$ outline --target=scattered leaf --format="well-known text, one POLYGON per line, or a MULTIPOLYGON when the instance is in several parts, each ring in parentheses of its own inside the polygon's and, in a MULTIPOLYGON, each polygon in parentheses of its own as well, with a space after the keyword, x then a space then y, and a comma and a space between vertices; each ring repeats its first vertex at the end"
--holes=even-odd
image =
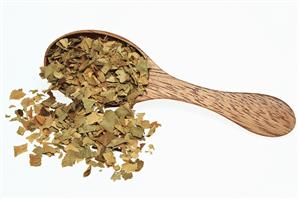
POLYGON ((17 134, 22 135, 24 135, 25 129, 24 128, 20 126, 17 131, 17 134))
POLYGON ((86 177, 90 175, 91 171, 91 165, 89 165, 87 169, 84 171, 83 176, 84 177, 86 177))
MULTIPOLYGON (((57 155, 61 162, 62 167, 72 166, 79 162, 84 161, 88 166, 83 174, 84 178, 90 175, 92 167, 101 169, 111 166, 115 171, 111 177, 113 181, 122 179, 127 180, 133 178, 133 173, 141 170, 144 163, 139 158, 145 144, 146 139, 154 133, 159 124, 144 119, 144 113, 135 113, 132 107, 136 102, 136 98, 144 94, 148 83, 149 72, 148 61, 132 47, 108 37, 102 38, 92 38, 81 36, 76 38, 60 38, 47 53, 47 65, 40 67, 40 76, 50 83, 49 87, 41 92, 37 90, 30 90, 30 97, 26 97, 22 89, 13 90, 10 95, 10 99, 19 100, 18 108, 14 109, 14 115, 8 119, 21 123, 16 133, 22 136, 27 132, 26 140, 34 147, 29 157, 31 166, 41 166, 41 160, 44 155, 51 157, 57 155), (67 103, 63 103, 57 100, 53 91, 58 91, 71 101, 67 103), (108 107, 118 107, 112 110, 108 107)), ((27 144, 14 147, 15 156, 27 151, 27 144)), ((145 151, 151 153, 153 148, 145 151)), ((9 108, 16 108, 14 104, 9 108)))
POLYGON ((15 157, 25 152, 27 152, 27 143, 22 145, 16 146, 14 146, 14 155, 15 157))
POLYGON ((17 100, 22 98, 26 95, 25 94, 22 89, 16 89, 18 90, 13 90, 10 95, 10 99, 11 99, 17 100))
POLYGON ((36 166, 41 166, 41 156, 39 155, 29 154, 30 161, 30 165, 33 166, 38 167, 36 166))

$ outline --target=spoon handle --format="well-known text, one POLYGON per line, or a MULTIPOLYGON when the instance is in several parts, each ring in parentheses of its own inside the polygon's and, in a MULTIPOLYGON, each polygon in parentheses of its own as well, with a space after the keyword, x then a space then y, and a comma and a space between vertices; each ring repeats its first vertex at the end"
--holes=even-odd
POLYGON ((252 132, 260 135, 273 137, 287 134, 294 128, 295 122, 295 115, 291 108, 283 101, 275 97, 267 95, 255 93, 227 92, 213 90, 194 85, 175 78, 160 69, 153 68, 150 72, 150 82, 147 91, 148 91, 147 96, 151 99, 172 99, 194 104, 206 108, 215 112, 238 124, 239 125, 252 132))

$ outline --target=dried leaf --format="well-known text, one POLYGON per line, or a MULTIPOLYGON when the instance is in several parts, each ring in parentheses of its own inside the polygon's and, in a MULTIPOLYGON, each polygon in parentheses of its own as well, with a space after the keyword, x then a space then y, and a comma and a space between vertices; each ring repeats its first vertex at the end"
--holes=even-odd
POLYGON ((30 135, 25 138, 31 143, 35 140, 40 137, 40 133, 34 133, 30 135))
POLYGON ((149 137, 153 135, 156 130, 156 128, 157 128, 162 125, 160 125, 160 124, 155 121, 156 122, 152 122, 150 125, 150 129, 148 133, 147 132, 147 137, 149 137))
POLYGON ((121 180, 121 175, 122 177, 121 172, 119 172, 115 171, 111 177, 111 180, 116 181, 117 180, 121 180))
POLYGON ((73 166, 75 164, 76 160, 76 158, 73 153, 66 153, 63 159, 62 160, 62 167, 73 166))
POLYGON ((116 160, 112 152, 110 151, 108 152, 103 153, 103 156, 105 160, 107 165, 109 166, 113 166, 111 165, 115 164, 116 160))
POLYGON ((136 171, 138 167, 137 168, 137 163, 126 163, 122 164, 122 170, 128 173, 136 171))
POLYGON ((87 116, 86 119, 86 124, 93 124, 97 122, 100 123, 101 119, 102 121, 103 115, 101 114, 99 114, 95 112, 93 112, 87 116))
POLYGON ((138 159, 136 162, 137 163, 137 167, 135 171, 136 171, 136 172, 141 170, 143 168, 144 162, 143 161, 138 159))
POLYGON ((89 165, 87 169, 84 171, 83 176, 84 177, 86 177, 90 175, 91 171, 91 165, 89 165))
POLYGON ((79 149, 75 146, 72 144, 68 144, 65 148, 66 152, 67 151, 79 152, 79 149))
POLYGON ((22 98, 26 95, 25 94, 22 89, 16 89, 18 90, 13 90, 10 95, 10 99, 11 99, 17 100, 22 98))
POLYGON ((84 107, 88 113, 89 112, 92 111, 92 108, 94 104, 96 101, 91 99, 85 98, 82 99, 82 100, 84 107))
POLYGON ((24 135, 25 129, 24 128, 20 126, 17 131, 17 134, 22 135, 24 135))
POLYGON ((29 98, 23 98, 21 102, 21 105, 25 108, 27 108, 29 106, 34 105, 34 103, 33 99, 29 98))
POLYGON ((114 147, 127 142, 127 140, 123 138, 116 138, 112 140, 111 141, 107 146, 108 147, 114 147))
POLYGON ((44 116, 38 115, 36 116, 35 117, 35 118, 37 121, 39 125, 43 125, 45 123, 46 119, 44 116))
POLYGON ((60 39, 59 41, 61 45, 65 48, 67 48, 69 44, 68 39, 66 38, 62 38, 64 39, 60 39))
POLYGON ((131 173, 123 172, 121 173, 124 180, 127 180, 132 178, 133 176, 133 174, 131 173))
POLYGON ((109 132, 113 132, 114 127, 118 122, 118 118, 116 114, 114 114, 116 113, 110 110, 106 110, 108 111, 105 111, 102 122, 101 121, 101 126, 106 130, 109 132))
POLYGON ((120 69, 115 72, 117 76, 118 80, 119 78, 120 83, 124 83, 125 81, 129 80, 129 75, 122 69, 120 69))
POLYGON ((27 144, 22 144, 24 145, 14 146, 14 155, 15 157, 25 152, 27 152, 27 144))
POLYGON ((33 166, 38 167, 36 166, 41 166, 41 156, 39 155, 29 154, 30 161, 30 165, 33 166))
POLYGON ((144 129, 141 127, 137 126, 133 126, 131 129, 131 131, 132 135, 138 138, 142 138, 144 133, 144 129))

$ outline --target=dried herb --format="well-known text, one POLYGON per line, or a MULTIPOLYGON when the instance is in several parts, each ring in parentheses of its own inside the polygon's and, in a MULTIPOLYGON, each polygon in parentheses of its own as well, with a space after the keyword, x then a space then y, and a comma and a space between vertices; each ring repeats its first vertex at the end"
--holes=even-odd
MULTIPOLYGON (((58 156, 61 160, 62 167, 69 167, 83 160, 87 163, 87 168, 82 175, 85 177, 89 176, 92 168, 100 168, 111 167, 114 171, 111 179, 115 181, 121 179, 127 180, 133 178, 133 173, 141 170, 145 163, 138 158, 145 144, 146 139, 151 136, 160 125, 156 122, 152 122, 143 119, 144 113, 135 114, 131 107, 134 105, 137 97, 144 94, 148 81, 148 70, 147 61, 133 48, 118 41, 100 38, 94 39, 86 37, 78 38, 64 38, 58 41, 48 54, 48 65, 41 67, 40 77, 47 79, 50 84, 49 88, 41 93, 37 90, 30 90, 30 94, 26 95, 21 89, 11 91, 10 99, 20 100, 21 109, 11 104, 10 109, 15 109, 15 115, 10 117, 10 121, 16 121, 21 124, 16 133, 22 136, 26 134, 26 139, 34 148, 29 156, 31 166, 41 166, 43 156, 58 156), (53 93, 57 89, 72 101, 67 104, 57 102, 53 93), (115 109, 110 109, 111 106, 119 106, 115 109)), ((27 144, 14 147, 15 156, 27 151, 27 144)), ((152 153, 153 146, 149 145, 146 151, 152 153)))
POLYGON ((16 100, 20 99, 25 96, 25 94, 22 89, 16 89, 18 90, 13 90, 11 93, 9 98, 12 99, 16 100))
POLYGON ((83 102, 85 108, 89 111, 91 106, 95 103, 103 105, 106 107, 118 105, 127 102, 131 105, 135 104, 135 99, 140 95, 144 94, 146 85, 148 84, 148 70, 147 61, 141 55, 137 53, 135 49, 120 42, 101 38, 95 39, 84 37, 73 39, 69 39, 65 38, 58 41, 56 45, 49 51, 48 58, 49 64, 45 66, 41 67, 41 77, 46 79, 52 84, 51 88, 59 90, 67 96, 74 100, 79 100, 83 102))
POLYGON ((22 144, 24 145, 14 146, 14 155, 15 157, 25 152, 27 152, 27 144, 22 144))

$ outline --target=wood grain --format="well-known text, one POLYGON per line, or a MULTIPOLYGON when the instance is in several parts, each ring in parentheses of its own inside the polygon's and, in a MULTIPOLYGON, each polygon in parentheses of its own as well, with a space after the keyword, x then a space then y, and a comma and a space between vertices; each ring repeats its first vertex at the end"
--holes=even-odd
POLYGON ((269 95, 254 93, 226 92, 209 89, 191 84, 173 77, 165 72, 157 65, 136 45, 130 41, 122 37, 112 33, 96 30, 82 30, 69 33, 60 37, 53 42, 48 48, 45 55, 44 64, 48 64, 47 55, 50 48, 60 39, 66 37, 88 36, 93 38, 102 37, 111 37, 125 43, 130 45, 138 50, 141 55, 148 59, 150 69, 149 84, 146 90, 146 95, 137 98, 137 102, 155 99, 169 99, 181 101, 194 104, 206 108, 219 114, 252 132, 260 135, 273 137, 285 135, 293 129, 296 121, 294 113, 290 107, 286 103, 279 99, 269 95))
POLYGON ((211 110, 225 117, 250 131, 260 135, 273 137, 287 134, 294 128, 295 122, 295 116, 293 111, 286 103, 279 99, 272 96, 262 94, 254 93, 226 92, 209 89, 191 84, 173 77, 160 69, 153 61, 149 59, 149 62, 151 66, 149 84, 147 88, 147 95, 141 97, 137 100, 143 101, 153 99, 172 99, 194 104, 211 110))

